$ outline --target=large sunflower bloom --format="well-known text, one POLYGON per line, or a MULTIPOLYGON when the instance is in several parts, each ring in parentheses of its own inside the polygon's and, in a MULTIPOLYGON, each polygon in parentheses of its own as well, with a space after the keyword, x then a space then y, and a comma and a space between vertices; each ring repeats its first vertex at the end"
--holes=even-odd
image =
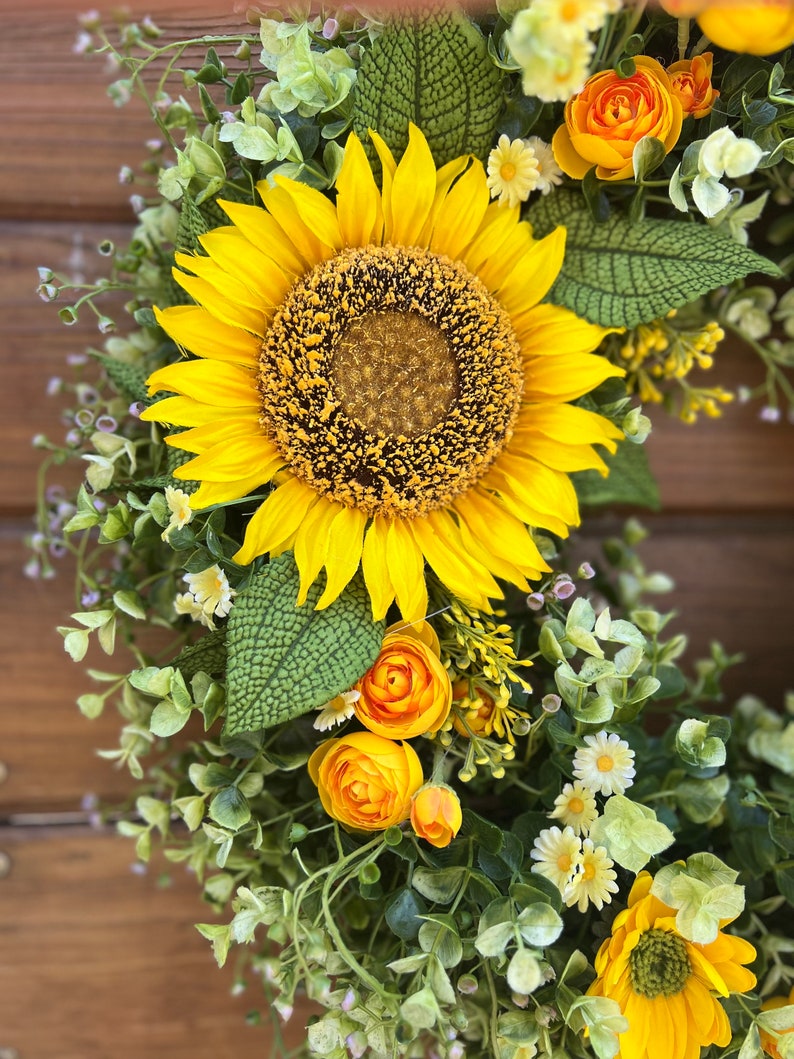
POLYGON ((675 928, 676 912, 650 893, 652 878, 648 872, 640 872, 632 888, 627 908, 614 919, 611 936, 602 943, 595 961, 597 977, 587 992, 615 1000, 629 1023, 629 1029, 620 1035, 619 1059, 699 1059, 701 1047, 714 1043, 723 1048, 731 1039, 730 1023, 718 998, 753 988, 756 976, 743 965, 753 961, 757 953, 748 941, 719 931, 715 940, 707 945, 686 940, 675 928))
POLYGON ((261 554, 293 550, 301 581, 300 603, 324 566, 328 580, 317 607, 330 605, 361 566, 377 620, 395 599, 405 619, 416 620, 427 612, 424 560, 451 592, 488 612, 488 598, 502 596, 496 577, 526 589, 547 568, 526 526, 532 525, 564 536, 578 521, 577 501, 568 472, 605 467, 593 444, 613 450, 621 432, 598 414, 567 404, 621 371, 591 352, 606 332, 561 308, 539 304, 556 277, 563 259, 564 229, 538 242, 515 210, 491 204, 483 166, 466 156, 437 169, 422 132, 412 126, 407 149, 398 165, 379 135, 371 134, 382 165, 382 188, 378 188, 360 141, 349 136, 335 200, 298 182, 278 177, 275 186, 257 185, 265 207, 223 202, 231 223, 200 238, 205 256, 177 255, 176 279, 197 304, 158 311, 158 320, 175 342, 197 356, 157 370, 149 379, 150 392, 173 392, 144 412, 144 418, 184 428, 166 441, 196 455, 175 472, 177 478, 201 482, 190 503, 196 510, 241 498, 269 482, 275 486, 250 519, 236 561, 245 565, 261 554))

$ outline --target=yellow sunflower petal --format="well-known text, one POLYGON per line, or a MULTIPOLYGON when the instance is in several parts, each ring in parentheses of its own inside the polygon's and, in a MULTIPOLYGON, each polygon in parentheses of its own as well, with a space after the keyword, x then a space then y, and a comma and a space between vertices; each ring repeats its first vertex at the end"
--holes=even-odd
MULTIPOLYGON (((220 416, 217 405, 195 400, 190 397, 176 396, 160 400, 142 412, 140 417, 143 421, 165 423, 173 426, 192 427, 216 422, 220 416)), ((223 409, 223 415, 244 416, 257 406, 248 404, 239 407, 228 406, 223 409)))
POLYGON ((303 223, 319 240, 327 249, 340 250, 343 245, 336 209, 328 197, 318 190, 300 182, 276 176, 275 181, 278 187, 284 190, 293 202, 303 223))
POLYGON ((417 621, 426 616, 428 601, 424 572, 424 563, 422 553, 415 539, 403 521, 399 519, 392 519, 389 526, 386 543, 386 557, 390 582, 394 587, 397 603, 404 619, 410 622, 417 621))
POLYGON ((595 450, 590 445, 562 445, 558 442, 538 434, 529 433, 526 437, 519 440, 521 452, 556 470, 570 473, 590 469, 598 470, 602 475, 608 474, 608 466, 595 450))
POLYGON ((294 549, 295 560, 300 576, 300 584, 297 605, 305 603, 308 592, 326 561, 328 551, 330 526, 341 508, 339 504, 328 501, 317 503, 308 513, 296 531, 294 549))
POLYGON ((547 529, 563 537, 568 535, 568 527, 579 525, 578 501, 572 485, 566 475, 529 458, 523 458, 507 453, 502 453, 495 464, 481 481, 482 487, 496 490, 508 510, 530 525, 547 529))
POLYGON ((266 181, 260 181, 256 186, 266 208, 306 263, 310 267, 332 256, 332 248, 324 243, 312 231, 303 218, 295 200, 282 185, 268 186, 266 181))
MULTIPOLYGON (((154 372, 147 381, 149 393, 154 394, 161 391, 174 391, 184 396, 207 401, 223 408, 236 407, 258 408, 259 403, 252 374, 244 368, 234 364, 198 359, 168 365, 154 372)), ((147 411, 151 414, 156 405, 147 411)), ((146 418, 158 418, 150 414, 146 418)))
POLYGON ((493 575, 513 584, 523 591, 530 591, 530 586, 526 579, 524 572, 507 559, 493 554, 491 550, 481 544, 479 539, 472 533, 465 521, 461 519, 459 530, 462 542, 467 552, 483 565, 487 567, 493 575))
POLYGON ((172 306, 164 310, 154 309, 156 320, 177 344, 201 357, 214 360, 222 360, 250 366, 256 365, 262 341, 238 327, 233 327, 220 321, 201 306, 172 306))
POLYGON ((531 237, 531 229, 526 224, 516 236, 519 214, 519 207, 502 207, 492 202, 487 208, 479 229, 461 257, 468 270, 482 278, 481 270, 490 262, 502 260, 507 256, 510 261, 516 260, 524 250, 528 241, 531 237), (516 245, 512 254, 507 254, 506 247, 516 245))
POLYGON ((498 290, 499 301, 508 312, 512 313, 539 303, 548 292, 560 271, 564 255, 566 231, 563 227, 558 227, 543 239, 535 243, 522 255, 513 268, 500 284, 498 290))
POLYGON ((255 512, 246 528, 243 544, 233 557, 234 561, 245 566, 258 556, 273 551, 294 534, 309 511, 321 498, 298 478, 292 478, 277 487, 255 512))
MULTIPOLYGON (((434 196, 427 218, 419 234, 416 246, 428 247, 436 225, 436 218, 454 182, 466 170, 473 156, 462 156, 447 163, 437 172, 434 196)), ((453 257, 452 252, 444 251, 449 257, 453 257)))
POLYGON ((206 423, 167 437, 165 441, 170 446, 194 453, 202 453, 216 445, 235 439, 245 437, 255 437, 261 434, 257 415, 253 413, 246 416, 236 416, 206 423))
POLYGON ((391 189, 391 226, 390 241, 395 244, 407 246, 420 245, 420 235, 433 205, 436 189, 436 170, 431 151, 425 138, 412 122, 409 126, 408 145, 394 173, 391 189))
POLYGON ((390 579, 387 557, 387 542, 390 520, 377 515, 372 519, 364 540, 362 555, 362 567, 366 586, 371 599, 373 618, 376 621, 382 620, 395 596, 395 591, 390 579))
POLYGON ((393 155, 383 139, 374 130, 370 129, 369 135, 376 150, 381 166, 381 202, 384 226, 383 231, 383 243, 394 242, 393 233, 392 189, 396 165, 393 155))
POLYGON ((283 457, 263 435, 259 434, 224 442, 198 455, 174 471, 174 476, 183 479, 221 483, 228 480, 244 479, 250 476, 256 476, 260 484, 266 484, 283 464, 283 457))
POLYGON ((379 245, 382 239, 383 227, 383 215, 380 192, 375 181, 370 164, 360 141, 355 133, 351 133, 346 143, 343 162, 336 181, 337 197, 336 206, 340 231, 345 246, 379 245))
MULTIPOLYGON (((173 256, 177 266, 210 285, 217 295, 255 313, 263 313, 268 307, 263 305, 261 296, 230 272, 227 267, 206 256, 194 255, 178 252, 173 256)), ((179 275, 178 281, 186 290, 185 281, 192 281, 192 276, 179 275)))
POLYGON ((269 258, 253 246, 238 228, 227 226, 212 231, 200 237, 202 247, 218 266, 237 278, 252 293, 254 306, 274 310, 281 302, 292 284, 292 280, 269 258))
POLYGON ((246 496, 262 484, 258 474, 241 479, 218 483, 212 482, 204 482, 199 487, 190 497, 190 506, 196 510, 200 510, 217 504, 221 504, 240 499, 246 496))
POLYGON ((586 321, 567 309, 549 304, 539 304, 526 311, 512 313, 511 317, 517 339, 526 358, 548 354, 579 353, 589 353, 596 349, 606 335, 615 331, 586 321))
POLYGON ((360 564, 364 530, 368 518, 361 510, 349 507, 340 507, 328 530, 328 545, 325 564, 327 578, 325 588, 316 605, 317 610, 323 609, 336 600, 355 574, 360 564))
POLYGON ((250 244, 268 256, 293 281, 304 272, 307 264, 296 252, 295 248, 273 217, 265 210, 257 206, 222 200, 218 200, 219 204, 250 244))
POLYGON ((482 222, 489 203, 489 195, 482 165, 477 159, 460 177, 444 197, 436 212, 434 226, 429 249, 445 254, 454 260, 460 257, 473 240, 482 222))
POLYGON ((617 442, 623 439, 624 433, 608 419, 590 410, 571 405, 551 405, 523 406, 514 434, 527 430, 542 434, 546 437, 555 441, 580 445, 599 443, 613 453, 617 450, 617 442))
POLYGON ((242 328, 262 338, 265 334, 266 322, 270 315, 263 310, 258 310, 235 301, 216 289, 216 287, 202 278, 188 275, 174 268, 173 273, 175 279, 192 298, 222 322, 237 328, 242 328))
POLYGON ((409 523, 409 528, 428 562, 442 582, 456 595, 472 602, 480 609, 490 613, 488 597, 501 598, 502 592, 487 569, 466 555, 457 526, 449 513, 442 508, 420 518, 416 518, 409 523))
POLYGON ((541 571, 546 571, 550 569, 540 554, 523 521, 513 515, 495 499, 476 486, 454 504, 455 509, 481 543, 489 546, 496 555, 511 562, 526 573, 537 575, 541 571))
POLYGON ((525 366, 525 380, 524 399, 530 403, 535 402, 542 403, 550 400, 557 403, 571 401, 588 393, 608 378, 621 377, 626 373, 622 369, 613 365, 604 357, 592 354, 561 354, 532 360, 525 366))

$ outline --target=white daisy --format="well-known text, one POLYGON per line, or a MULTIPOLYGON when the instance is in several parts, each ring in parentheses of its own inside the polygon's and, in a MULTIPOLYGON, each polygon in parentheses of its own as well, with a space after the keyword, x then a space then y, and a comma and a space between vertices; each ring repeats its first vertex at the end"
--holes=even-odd
POLYGON ((616 873, 613 869, 613 861, 608 858, 606 848, 602 846, 595 847, 591 839, 584 839, 580 860, 575 875, 563 892, 563 897, 568 908, 576 904, 580 912, 585 912, 591 901, 599 911, 605 903, 611 903, 612 894, 617 893, 619 888, 615 881, 616 873))
POLYGON ((557 826, 541 831, 534 843, 529 857, 538 862, 532 866, 532 871, 540 874, 549 879, 563 892, 571 882, 581 860, 581 841, 570 826, 561 831, 557 826))
POLYGON ((563 174, 555 159, 550 145, 537 136, 532 136, 524 141, 532 150, 535 155, 539 171, 539 178, 536 188, 544 195, 550 193, 555 186, 562 184, 563 174))
POLYGON ((604 729, 594 735, 585 735, 584 740, 587 745, 576 750, 573 762, 573 775, 592 790, 606 796, 624 793, 627 787, 631 785, 635 776, 634 755, 627 742, 621 739, 614 733, 608 733, 604 729))
POLYGON ((190 505, 189 495, 181 489, 168 486, 164 492, 165 498, 170 514, 170 521, 161 534, 162 540, 166 541, 173 530, 182 528, 190 522, 194 513, 190 505))
POLYGON ((491 198, 498 198, 500 205, 507 205, 511 208, 526 200, 531 192, 537 185, 539 177, 538 165, 533 151, 520 139, 510 140, 506 134, 501 134, 497 145, 490 153, 487 164, 487 184, 491 193, 491 198))
POLYGON ((594 795, 592 791, 577 781, 565 784, 561 793, 555 800, 555 807, 550 815, 552 819, 559 819, 563 825, 572 827, 576 835, 586 835, 598 814, 594 795))
POLYGON ((184 579, 197 603, 201 604, 205 612, 220 617, 228 615, 236 592, 230 588, 225 572, 216 564, 198 573, 184 575, 184 579))
POLYGON ((360 697, 360 690, 349 690, 338 695, 323 706, 318 707, 320 713, 314 722, 314 728, 320 731, 326 731, 342 723, 354 715, 356 702, 360 697))

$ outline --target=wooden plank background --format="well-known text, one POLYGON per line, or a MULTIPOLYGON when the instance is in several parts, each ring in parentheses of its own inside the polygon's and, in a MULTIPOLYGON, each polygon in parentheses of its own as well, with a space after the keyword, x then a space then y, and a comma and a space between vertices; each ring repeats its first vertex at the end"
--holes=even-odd
MULTIPOLYGON (((116 743, 113 717, 87 722, 72 703, 88 682, 64 653, 54 629, 74 607, 68 572, 53 581, 33 582, 23 577, 23 535, 30 530, 39 455, 29 442, 37 431, 58 435, 57 400, 46 396, 47 379, 64 372, 65 357, 98 337, 85 324, 67 330, 35 295, 37 265, 101 275, 98 240, 123 236, 130 226, 129 189, 116 180, 121 164, 136 165, 153 130, 139 109, 115 110, 103 93, 108 77, 102 62, 72 53, 76 7, 38 0, 13 6, 2 0, 3 31, 0 35, 0 105, 3 133, 0 166, 0 571, 4 621, 2 652, 3 737, 0 747, 0 1052, 4 1059, 106 1059, 250 1057, 266 1055, 270 1031, 246 1025, 244 1014, 263 1005, 256 987, 232 997, 233 973, 217 972, 207 946, 190 925, 210 918, 193 881, 177 869, 167 887, 156 884, 163 865, 140 877, 132 872, 130 842, 90 826, 86 794, 111 802, 130 792, 128 781, 93 751, 116 743)), ((650 566, 673 574, 678 586, 668 602, 682 613, 677 627, 692 632, 693 657, 715 639, 747 653, 747 662, 730 676, 730 694, 759 693, 776 705, 790 684, 791 621, 787 598, 793 575, 794 463, 790 457, 794 425, 759 423, 757 407, 733 405, 722 419, 685 428, 658 413, 650 450, 662 487, 664 513, 642 519, 654 534, 643 550, 650 566)), ((221 7, 201 19, 194 4, 173 0, 155 5, 158 22, 179 35, 239 25, 242 16, 221 7)), ((754 371, 747 352, 721 349, 714 376, 728 386, 754 371)), ((595 556, 601 538, 618 530, 618 520, 601 516, 587 524, 581 550, 595 556)), ((130 6, 140 16, 147 10, 138 0, 130 6)))

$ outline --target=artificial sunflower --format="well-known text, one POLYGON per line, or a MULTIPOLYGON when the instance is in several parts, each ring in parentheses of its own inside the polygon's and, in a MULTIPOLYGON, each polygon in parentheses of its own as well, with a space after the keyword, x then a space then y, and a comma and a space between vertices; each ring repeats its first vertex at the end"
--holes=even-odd
POLYGON ((757 955, 751 943, 718 930, 716 940, 704 945, 687 940, 676 930, 676 912, 650 893, 653 878, 645 870, 638 875, 629 896, 628 907, 615 918, 611 936, 602 943, 595 961, 597 977, 587 992, 615 1000, 629 1023, 629 1029, 620 1035, 619 1059, 699 1059, 701 1047, 714 1043, 724 1048, 732 1037, 728 1018, 717 997, 751 989, 756 983, 755 975, 743 965, 752 962, 757 955))
POLYGON ((190 499, 195 510, 239 499, 271 482, 273 489, 251 517, 235 561, 245 565, 261 554, 293 550, 301 579, 300 603, 324 566, 328 580, 317 607, 330 605, 361 566, 376 620, 382 618, 394 599, 408 621, 427 613, 424 560, 453 594, 488 612, 488 599, 502 594, 495 577, 522 587, 548 569, 526 527, 534 525, 564 536, 580 517, 569 471, 606 467, 593 444, 613 450, 622 433, 603 417, 569 403, 621 371, 591 352, 606 332, 561 308, 540 303, 562 267, 565 233, 561 228, 538 242, 516 209, 490 204, 485 170, 469 155, 436 169, 424 135, 412 125, 407 149, 398 165, 380 136, 371 133, 383 170, 379 190, 359 139, 350 134, 336 188, 336 200, 285 177, 257 185, 264 207, 222 202, 232 223, 200 238, 205 255, 176 254, 177 280, 197 304, 158 311, 158 321, 178 345, 197 355, 156 371, 149 379, 150 393, 173 392, 144 412, 144 418, 181 428, 166 441, 195 455, 174 476, 202 483, 190 499))

